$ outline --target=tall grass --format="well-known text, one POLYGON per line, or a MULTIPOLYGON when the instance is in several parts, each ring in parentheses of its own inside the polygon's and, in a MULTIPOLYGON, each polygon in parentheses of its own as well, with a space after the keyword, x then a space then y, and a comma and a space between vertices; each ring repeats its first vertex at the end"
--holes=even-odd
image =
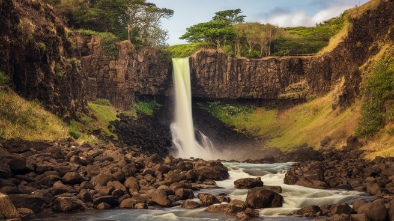
POLYGON ((0 90, 0 137, 7 139, 14 138, 21 138, 27 140, 53 140, 68 138, 68 129, 67 125, 54 115, 45 110, 36 102, 27 101, 13 93, 2 90, 0 90))
POLYGON ((331 93, 323 97, 317 98, 307 103, 299 105, 287 110, 271 109, 262 108, 238 107, 235 109, 243 111, 228 111, 229 105, 217 104, 208 106, 212 114, 227 124, 234 127, 237 131, 261 138, 265 143, 265 147, 276 147, 286 151, 305 143, 315 147, 319 147, 321 142, 326 136, 330 136, 334 142, 340 143, 353 133, 357 124, 358 112, 357 105, 342 112, 332 109, 331 105, 333 101, 333 94, 331 93))

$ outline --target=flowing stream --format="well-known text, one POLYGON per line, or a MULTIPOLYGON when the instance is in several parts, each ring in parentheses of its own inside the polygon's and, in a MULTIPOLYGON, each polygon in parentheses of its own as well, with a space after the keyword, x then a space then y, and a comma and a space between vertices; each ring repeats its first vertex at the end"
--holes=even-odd
MULTIPOLYGON (((230 179, 216 182, 220 189, 213 189, 201 190, 198 192, 210 193, 214 194, 225 193, 232 199, 237 199, 246 200, 247 189, 234 189, 233 182, 237 179, 249 177, 261 177, 264 185, 271 186, 281 186, 283 190, 281 194, 284 198, 284 203, 283 207, 277 208, 263 209, 259 210, 261 217, 254 220, 282 221, 313 220, 308 218, 289 216, 282 215, 309 205, 319 205, 339 203, 351 203, 360 198, 367 199, 370 197, 365 194, 357 191, 335 190, 327 190, 315 189, 293 185, 287 185, 283 183, 285 171, 291 167, 291 163, 263 164, 258 164, 236 163, 227 162, 223 164, 229 168, 230 179)), ((74 214, 56 214, 51 217, 39 218, 34 220, 65 220, 80 221, 84 220, 91 221, 126 221, 135 220, 178 221, 217 221, 238 220, 222 214, 209 213, 202 211, 206 208, 192 209, 184 209, 179 206, 171 208, 165 208, 153 207, 148 210, 116 209, 112 210, 86 212, 74 214)))
POLYGON ((214 159, 214 149, 212 144, 206 136, 200 132, 199 133, 203 142, 199 143, 196 139, 193 123, 192 112, 191 89, 190 75, 189 58, 172 58, 173 66, 173 78, 174 86, 175 108, 175 121, 170 126, 172 134, 172 141, 177 151, 171 154, 176 157, 185 158, 195 157, 193 158, 201 158, 207 160, 214 159))

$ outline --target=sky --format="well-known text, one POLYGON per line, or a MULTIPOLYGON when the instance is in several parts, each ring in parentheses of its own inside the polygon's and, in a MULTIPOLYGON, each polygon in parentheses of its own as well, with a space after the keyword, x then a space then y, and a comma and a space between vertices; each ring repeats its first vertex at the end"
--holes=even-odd
POLYGON ((307 26, 313 26, 321 22, 329 19, 338 16, 346 10, 365 3, 369 0, 366 0, 275 0, 147 0, 148 2, 155 3, 157 7, 170 9, 174 10, 174 14, 171 18, 162 20, 162 25, 163 29, 167 30, 169 35, 167 42, 170 45, 188 43, 178 38, 186 32, 186 28, 201 23, 210 21, 216 12, 226 10, 241 9, 241 15, 245 15, 245 22, 253 22, 268 23, 282 27, 307 26))

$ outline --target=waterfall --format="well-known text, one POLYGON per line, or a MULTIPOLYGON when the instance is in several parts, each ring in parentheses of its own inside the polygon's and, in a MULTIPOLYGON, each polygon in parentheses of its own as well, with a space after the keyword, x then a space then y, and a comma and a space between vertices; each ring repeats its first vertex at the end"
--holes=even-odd
POLYGON ((203 139, 203 144, 198 143, 195 136, 192 114, 191 87, 190 75, 189 58, 172 58, 173 68, 173 75, 175 106, 175 121, 171 124, 172 140, 177 151, 173 154, 175 157, 188 158, 192 157, 196 158, 200 158, 208 160, 213 159, 213 146, 207 137, 200 132, 201 136, 203 139))

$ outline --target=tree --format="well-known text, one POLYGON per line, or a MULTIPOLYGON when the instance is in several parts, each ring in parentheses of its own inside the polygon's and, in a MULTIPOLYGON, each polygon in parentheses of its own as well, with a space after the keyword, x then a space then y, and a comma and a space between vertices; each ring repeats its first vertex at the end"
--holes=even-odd
POLYGON ((228 10, 216 12, 214 18, 213 16, 213 20, 218 21, 218 20, 231 22, 230 23, 231 25, 240 24, 238 23, 243 23, 246 16, 238 14, 242 13, 241 9, 236 9, 234 10, 228 10))
MULTIPOLYGON (((238 15, 242 12, 240 9, 228 10, 216 12, 214 16, 211 21, 195 25, 188 28, 186 33, 179 38, 193 43, 200 42, 206 42, 210 43, 215 44, 218 50, 229 42, 237 41, 237 34, 234 29, 233 25, 244 22, 245 15, 238 15)), ((237 54, 238 48, 234 48, 234 52, 237 54)))
POLYGON ((207 42, 215 44, 217 47, 217 49, 221 48, 222 43, 224 43, 227 39, 231 39, 234 35, 234 30, 232 26, 227 22, 219 20, 214 20, 204 23, 200 23, 191 27, 187 28, 187 32, 179 38, 192 43, 201 42, 207 42))
POLYGON ((164 18, 168 19, 174 14, 173 10, 165 8, 158 8, 155 4, 146 2, 145 0, 133 0, 132 4, 129 5, 123 18, 123 23, 126 24, 128 33, 128 39, 131 40, 131 33, 138 33, 140 39, 144 39, 145 44, 154 46, 163 44, 167 37, 167 32, 161 28, 161 19, 164 18))

